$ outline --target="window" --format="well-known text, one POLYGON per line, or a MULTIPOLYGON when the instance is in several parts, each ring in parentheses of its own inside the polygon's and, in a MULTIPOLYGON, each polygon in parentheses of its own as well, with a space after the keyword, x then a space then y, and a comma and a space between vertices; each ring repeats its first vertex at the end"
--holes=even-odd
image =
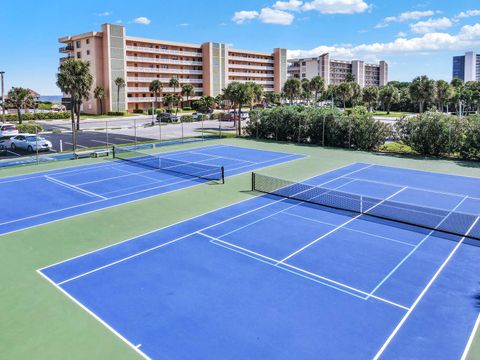
POLYGON ((76 42, 76 48, 80 48, 81 46, 81 42, 82 41, 78 40, 76 42))
POLYGON ((88 45, 90 43, 90 39, 86 39, 86 44, 88 45))
POLYGON ((78 58, 76 59, 81 59, 81 52, 77 52, 76 57, 78 58))
POLYGON ((86 53, 86 55, 90 55, 90 50, 87 50, 86 53))

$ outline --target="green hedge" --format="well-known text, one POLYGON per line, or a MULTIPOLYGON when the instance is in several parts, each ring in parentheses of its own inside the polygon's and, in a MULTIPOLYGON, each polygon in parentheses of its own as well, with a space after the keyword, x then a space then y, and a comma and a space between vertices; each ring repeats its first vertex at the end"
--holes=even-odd
MULTIPOLYGON (((155 109, 155 114, 157 115, 164 112, 162 109, 155 109)), ((147 113, 148 115, 152 115, 153 110, 154 109, 150 108, 148 110, 147 108, 147 113)))
POLYGON ((134 109, 132 112, 135 114, 143 114, 144 112, 144 110, 142 109, 134 109))
POLYGON ((402 143, 409 146, 419 154, 431 156, 452 156, 475 160, 480 159, 480 115, 475 115, 467 117, 461 117, 448 115, 435 111, 432 111, 413 117, 404 118, 396 123, 395 127, 399 138, 402 143))
POLYGON ((193 122, 193 116, 191 115, 184 115, 181 117, 181 121, 184 122, 193 122))
POLYGON ((275 139, 281 141, 287 141, 317 144, 328 146, 341 147, 362 150, 373 150, 379 148, 391 134, 391 127, 375 119, 363 109, 357 109, 348 115, 341 113, 338 109, 324 108, 311 108, 289 106, 279 108, 255 110, 250 112, 250 120, 245 128, 246 135, 266 139, 275 139))
POLYGON ((106 113, 108 114, 106 115, 113 116, 124 116, 125 114, 124 112, 120 111, 111 111, 106 113))
MULTIPOLYGON (((70 112, 49 112, 43 113, 37 112, 39 113, 28 113, 22 114, 22 120, 24 121, 39 120, 62 119, 67 119, 71 117, 70 112)), ((5 114, 5 120, 8 122, 14 122, 18 121, 18 117, 17 114, 5 114)))
POLYGON ((193 109, 190 107, 183 107, 182 110, 185 111, 190 111, 193 109))
POLYGON ((29 133, 33 134, 38 133, 43 131, 43 129, 39 124, 33 123, 24 123, 17 125, 17 126, 19 133, 29 133))

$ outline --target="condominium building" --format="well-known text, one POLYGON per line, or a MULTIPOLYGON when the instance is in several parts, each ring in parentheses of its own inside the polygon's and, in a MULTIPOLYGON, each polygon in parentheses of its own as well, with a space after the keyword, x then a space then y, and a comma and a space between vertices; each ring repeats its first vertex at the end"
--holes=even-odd
POLYGON ((453 63, 452 78, 457 78, 461 79, 465 82, 472 81, 480 81, 480 54, 470 51, 461 56, 453 56, 453 63))
MULTIPOLYGON (((193 84, 194 94, 190 99, 194 99, 204 95, 217 96, 231 81, 246 82, 251 81, 263 85, 265 92, 280 92, 287 77, 287 68, 286 49, 276 48, 270 53, 234 49, 224 43, 208 42, 201 44, 191 44, 127 36, 125 26, 103 23, 101 31, 63 37, 57 40, 65 46, 60 47, 60 52, 66 55, 59 60, 74 58, 89 61, 94 81, 93 87, 102 86, 105 90, 104 111, 123 110, 145 109, 151 107, 155 97, 149 90, 149 84, 154 80, 159 80, 163 86, 162 94, 173 93, 181 94, 181 87, 175 88, 169 86, 170 79, 176 78, 180 84, 193 84), (115 79, 119 77, 125 80, 127 86, 118 88, 115 84, 115 79)), ((99 102, 91 96, 89 100, 83 103, 83 111, 87 113, 99 113, 99 102)))
POLYGON ((288 76, 301 79, 305 78, 310 79, 316 76, 322 77, 325 81, 326 85, 335 85, 346 81, 347 74, 352 74, 355 80, 361 87, 372 86, 382 86, 388 84, 388 64, 384 61, 380 61, 379 64, 370 64, 360 60, 347 61, 331 59, 329 54, 325 53, 317 57, 294 59, 288 59, 288 76))

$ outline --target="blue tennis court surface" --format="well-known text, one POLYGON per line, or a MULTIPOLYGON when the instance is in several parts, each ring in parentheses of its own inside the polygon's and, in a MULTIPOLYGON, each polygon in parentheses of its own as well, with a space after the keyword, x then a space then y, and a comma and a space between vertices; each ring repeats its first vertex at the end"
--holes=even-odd
MULTIPOLYGON (((57 220, 108 207, 208 182, 207 180, 170 171, 161 171, 123 161, 107 161, 101 164, 87 165, 0 179, 3 198, 15 199, 15 206, 8 206, 8 211, 0 211, 0 235, 57 220)), ((215 167, 224 166, 226 177, 304 157, 300 155, 221 145, 213 145, 186 150, 157 154, 168 161, 189 162, 215 167)))
MULTIPOLYGON (((463 237, 271 195, 264 195, 38 270, 41 274, 145 357, 160 359, 349 359, 460 359, 479 313, 480 242, 463 237)), ((357 163, 307 180, 307 184, 387 199, 407 201, 414 204, 435 206, 445 210, 458 210, 467 202, 468 211, 478 214, 472 228, 479 222, 480 179, 462 177, 357 163)))

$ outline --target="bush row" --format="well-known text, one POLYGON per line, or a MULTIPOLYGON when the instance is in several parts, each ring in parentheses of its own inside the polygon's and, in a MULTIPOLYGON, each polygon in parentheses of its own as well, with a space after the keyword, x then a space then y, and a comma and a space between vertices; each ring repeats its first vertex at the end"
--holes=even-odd
POLYGON ((361 150, 374 150, 379 148, 392 133, 391 127, 387 124, 377 121, 363 108, 358 108, 350 114, 345 114, 334 108, 310 108, 290 106, 263 110, 255 110, 250 113, 250 120, 245 129, 247 135, 264 139, 274 139, 282 141, 290 141, 356 149, 361 150))
POLYGON ((119 111, 111 111, 106 113, 108 114, 106 115, 113 116, 124 116, 125 114, 125 112, 119 111))
POLYGON ((480 115, 474 115, 466 117, 462 117, 447 115, 436 111, 432 111, 413 117, 405 118, 395 124, 395 128, 397 136, 402 143, 410 147, 415 151, 423 155, 442 156, 455 156, 467 159, 477 160, 480 159, 480 115))
MULTIPOLYGON (((32 120, 36 120, 59 119, 66 119, 70 118, 70 112, 38 112, 36 113, 28 113, 22 114, 22 120, 28 121, 32 120)), ((5 120, 8 122, 14 122, 18 121, 18 117, 17 114, 5 114, 5 120)))
POLYGON ((17 126, 19 133, 28 133, 33 134, 38 133, 43 131, 43 127, 38 124, 34 123, 22 123, 17 126))

